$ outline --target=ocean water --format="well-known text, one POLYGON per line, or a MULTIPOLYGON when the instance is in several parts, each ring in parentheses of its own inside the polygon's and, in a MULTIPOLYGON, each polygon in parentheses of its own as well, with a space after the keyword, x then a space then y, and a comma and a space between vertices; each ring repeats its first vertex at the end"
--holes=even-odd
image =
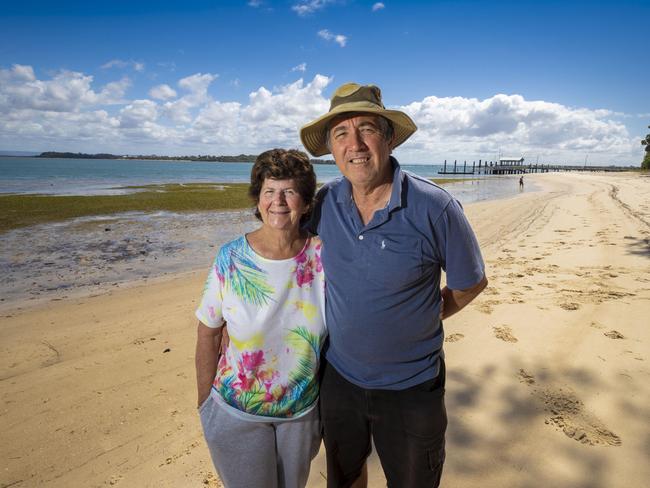
MULTIPOLYGON (((78 291, 83 292, 135 280, 198 269, 208 269, 217 249, 226 242, 260 226, 250 208, 234 211, 183 213, 157 212, 128 212, 115 215, 91 216, 16 229, 0 234, 0 309, 12 307, 23 300, 58 299, 78 291)), ((248 182, 251 163, 198 163, 150 161, 48 159, 0 157, 0 193, 74 195, 84 195, 128 192, 127 186, 169 183, 214 182, 248 182)), ((463 181, 446 184, 444 188, 463 203, 507 197, 519 193, 518 178, 513 176, 481 176, 465 177, 463 181)), ((405 169, 427 178, 438 178, 439 166, 403 165, 405 169)), ((325 182, 340 175, 335 165, 316 165, 318 181, 325 182)), ((533 181, 527 181, 525 192, 534 189, 533 181)))
MULTIPOLYGON (((63 159, 18 157, 0 157, 0 194, 12 193, 17 194, 89 195, 98 194, 119 194, 133 191, 125 187, 154 184, 223 182, 228 183, 245 183, 249 181, 252 163, 185 162, 181 161, 63 159)), ((404 169, 426 178, 462 178, 463 182, 445 185, 446 189, 463 203, 511 196, 519 192, 515 176, 457 175, 438 175, 441 165, 402 165, 404 169)), ((315 165, 318 182, 324 183, 341 175, 335 165, 315 165)))

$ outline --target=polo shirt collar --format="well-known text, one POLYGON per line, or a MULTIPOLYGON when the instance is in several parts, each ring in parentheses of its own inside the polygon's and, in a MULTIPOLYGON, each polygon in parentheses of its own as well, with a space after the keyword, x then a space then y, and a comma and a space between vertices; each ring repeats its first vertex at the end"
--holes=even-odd
POLYGON ((405 176, 398 162, 395 158, 391 156, 390 160, 393 167, 393 178, 391 194, 388 206, 388 210, 391 211, 398 208, 402 207, 402 191, 403 183, 405 176))

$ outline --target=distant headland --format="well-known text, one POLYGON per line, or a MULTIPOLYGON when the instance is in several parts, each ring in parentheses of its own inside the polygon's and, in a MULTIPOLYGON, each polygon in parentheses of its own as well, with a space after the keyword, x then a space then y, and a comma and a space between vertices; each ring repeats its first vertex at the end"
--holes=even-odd
MULTIPOLYGON (((105 159, 128 160, 149 160, 205 162, 213 162, 236 163, 246 162, 251 163, 255 161, 258 155, 249 155, 245 154, 235 155, 222 155, 218 156, 208 155, 171 156, 153 155, 117 155, 106 153, 89 154, 85 153, 59 152, 50 151, 43 152, 36 156, 40 158, 88 159, 105 159)), ((333 160, 315 159, 311 159, 312 164, 335 164, 333 160)))

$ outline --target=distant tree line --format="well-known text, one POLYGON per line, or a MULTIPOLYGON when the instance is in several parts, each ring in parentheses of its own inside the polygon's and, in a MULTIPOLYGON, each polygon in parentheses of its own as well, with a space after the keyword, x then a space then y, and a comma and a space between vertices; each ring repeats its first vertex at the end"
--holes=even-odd
POLYGON ((95 154, 77 153, 65 152, 44 152, 36 157, 49 158, 57 158, 80 159, 121 159, 121 156, 117 156, 112 154, 99 153, 95 154))
MULTIPOLYGON (((168 156, 158 155, 117 155, 102 153, 94 154, 48 151, 50 152, 44 152, 37 156, 43 158, 57 158, 80 159, 111 159, 134 160, 156 160, 208 162, 224 162, 228 163, 247 162, 254 162, 258 155, 251 155, 243 154, 230 156, 230 155, 213 156, 213 155, 168 156)), ((311 159, 312 164, 335 164, 333 160, 311 159)))
MULTIPOLYGON (((644 158, 641 165, 641 168, 646 170, 650 170, 650 133, 646 135, 646 136, 641 142, 641 144, 645 146, 645 153, 644 158)), ((650 128, 650 126, 647 127, 650 128)))

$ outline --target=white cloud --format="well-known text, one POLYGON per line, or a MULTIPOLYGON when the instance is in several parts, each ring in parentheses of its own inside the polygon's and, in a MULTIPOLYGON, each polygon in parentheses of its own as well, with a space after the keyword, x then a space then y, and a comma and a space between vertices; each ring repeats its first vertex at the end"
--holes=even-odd
POLYGON ((28 109, 56 111, 76 111, 93 106, 126 103, 123 99, 125 91, 131 85, 128 78, 106 84, 99 93, 91 90, 92 76, 70 71, 62 71, 56 74, 52 79, 44 81, 37 79, 31 66, 15 65, 10 69, 0 69, 0 111, 6 111, 28 109))
POLYGON ((432 96, 399 108, 410 114, 420 129, 407 145, 411 158, 425 158, 430 162, 432 153, 438 155, 434 160, 470 157, 481 158, 492 157, 499 152, 511 154, 524 154, 530 157, 540 155, 549 162, 571 162, 582 159, 586 153, 616 158, 630 158, 633 153, 632 142, 625 125, 610 119, 611 112, 604 110, 577 109, 550 102, 525 100, 522 96, 499 94, 485 100, 457 97, 440 98, 432 96))
POLYGON ((323 29, 318 32, 318 36, 322 38, 327 41, 333 41, 337 43, 342 47, 346 47, 345 46, 347 42, 347 37, 344 35, 331 33, 328 29, 323 29))
MULTIPOLYGON (((31 66, 15 65, 7 69, 0 69, 0 146, 44 150, 50 149, 91 152, 180 154, 226 154, 253 153, 273 147, 299 147, 298 127, 328 111, 329 103, 323 92, 331 85, 332 78, 320 75, 272 89, 262 86, 250 93, 247 101, 218 100, 208 92, 217 75, 197 73, 178 80, 176 90, 167 85, 159 85, 151 89, 148 99, 126 100, 125 95, 130 83, 126 77, 96 88, 92 76, 76 72, 62 71, 46 79, 39 79, 31 66), (165 99, 177 91, 176 99, 165 99)), ((398 107, 412 116, 419 129, 395 154, 403 162, 439 163, 445 160, 494 159, 499 152, 509 155, 524 154, 528 161, 535 161, 537 156, 545 163, 581 163, 588 152, 590 164, 608 163, 637 164, 642 156, 638 135, 630 135, 619 114, 613 111, 576 108, 540 100, 528 100, 517 94, 498 94, 485 99, 429 96, 398 107)), ((385 93, 386 101, 390 102, 390 93, 385 93)))
POLYGON ((247 3, 249 7, 257 8, 261 6, 263 2, 260 0, 249 0, 247 3))
POLYGON ((333 0, 303 0, 293 5, 293 6, 290 8, 300 16, 306 16, 324 8, 328 4, 333 2, 333 0))
POLYGON ((157 104, 150 100, 136 100, 131 103, 120 110, 120 127, 129 128, 141 127, 148 122, 154 122, 158 116, 157 104))
POLYGON ((168 85, 166 84, 162 84, 154 87, 149 90, 149 96, 155 99, 166 100, 177 97, 177 92, 168 85))
POLYGON ((194 109, 211 101, 211 99, 207 92, 209 85, 219 76, 215 74, 206 74, 199 73, 180 79, 177 85, 187 93, 177 100, 165 103, 163 109, 165 115, 178 124, 188 124, 194 119, 194 109))
POLYGON ((201 111, 188 133, 195 141, 216 146, 237 148, 241 151, 257 151, 272 147, 295 147, 299 144, 298 131, 303 124, 328 110, 329 102, 321 93, 331 81, 327 76, 316 75, 310 83, 305 84, 302 79, 272 91, 262 87, 249 94, 249 104, 212 102, 201 111))
POLYGON ((124 96, 127 90, 131 85, 131 80, 124 76, 121 80, 107 83, 103 88, 94 101, 94 105, 117 105, 126 103, 124 96))
POLYGON ((14 64, 12 68, 13 76, 16 80, 35 81, 36 77, 32 67, 23 65, 14 64))
POLYGON ((304 62, 298 65, 293 67, 291 70, 293 72, 299 71, 300 72, 305 72, 307 68, 307 64, 304 62))
POLYGON ((144 70, 145 66, 144 63, 131 60, 126 61, 119 59, 114 59, 102 65, 101 68, 104 69, 117 68, 122 69, 131 68, 136 71, 140 72, 144 70))
POLYGON ((385 8, 385 7, 384 3, 380 2, 376 2, 378 3, 373 4, 372 9, 373 12, 380 10, 385 8))
POLYGON ((207 90, 209 86, 218 76, 213 74, 204 74, 198 73, 179 80, 178 85, 181 88, 188 91, 192 97, 194 97, 198 100, 204 100, 207 96, 207 90))

